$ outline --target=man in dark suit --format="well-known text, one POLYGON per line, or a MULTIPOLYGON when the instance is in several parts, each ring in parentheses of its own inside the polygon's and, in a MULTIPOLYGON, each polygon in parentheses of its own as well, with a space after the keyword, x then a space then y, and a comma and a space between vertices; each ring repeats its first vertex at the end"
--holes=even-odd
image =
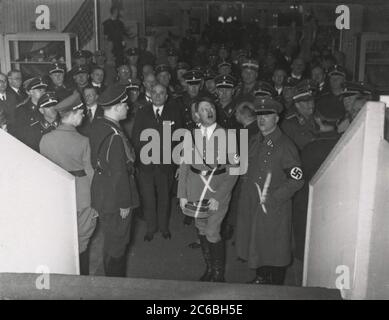
POLYGON ((9 92, 7 77, 5 74, 0 73, 0 113, 2 113, 4 118, 5 118, 5 123, 7 123, 7 125, 8 131, 12 132, 14 123, 14 118, 16 107, 18 103, 17 101, 18 101, 15 95, 9 92))
MULTIPOLYGON (((155 233, 159 230, 165 239, 170 239, 169 222, 170 205, 174 180, 176 165, 170 160, 170 164, 164 163, 162 154, 167 147, 169 155, 171 155, 171 149, 164 144, 163 122, 168 121, 172 133, 177 129, 182 127, 180 114, 175 104, 167 103, 167 90, 162 84, 158 84, 153 87, 151 94, 152 103, 147 104, 138 111, 135 118, 132 137, 137 156, 138 176, 139 187, 141 196, 142 207, 147 225, 147 232, 144 238, 145 241, 151 241, 155 233), (154 145, 151 150, 151 155, 152 159, 146 159, 150 153, 150 142, 148 141, 141 141, 141 135, 146 130, 153 130, 157 132, 160 140, 155 147, 159 149, 159 154, 155 154, 154 145)), ((167 137, 171 142, 171 136, 167 137)))
POLYGON ((77 127, 78 132, 85 136, 89 137, 92 125, 95 123, 96 119, 104 117, 104 112, 102 108, 97 104, 97 101, 99 96, 95 87, 91 85, 89 85, 83 89, 83 97, 85 101, 86 105, 86 109, 85 116, 81 125, 77 127))
POLYGON ((20 70, 12 69, 14 70, 9 71, 7 75, 8 79, 8 84, 7 93, 10 94, 15 95, 18 104, 22 102, 27 99, 28 95, 27 94, 22 87, 22 75, 20 70))

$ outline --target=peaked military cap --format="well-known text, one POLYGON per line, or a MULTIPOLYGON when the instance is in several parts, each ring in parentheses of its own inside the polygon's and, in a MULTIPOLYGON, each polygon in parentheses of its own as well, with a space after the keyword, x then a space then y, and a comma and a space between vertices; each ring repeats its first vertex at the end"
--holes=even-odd
POLYGON ((201 71, 195 70, 190 70, 183 75, 183 77, 188 84, 199 84, 203 79, 204 75, 201 71))
POLYGON ((225 61, 223 61, 218 64, 218 68, 225 67, 230 67, 232 66, 230 62, 223 60, 225 61))
POLYGON ((170 74, 171 70, 170 72, 170 67, 166 64, 160 64, 156 66, 155 71, 156 75, 158 75, 160 73, 165 72, 169 72, 170 74))
POLYGON ((137 48, 133 47, 131 48, 129 48, 126 53, 127 53, 128 56, 138 56, 139 54, 139 52, 137 48))
POLYGON ((72 72, 73 76, 83 73, 84 73, 88 74, 89 72, 89 68, 85 65, 81 65, 83 66, 74 67, 72 70, 72 72))
POLYGON ((275 97, 276 93, 276 92, 272 85, 267 82, 263 81, 260 81, 255 85, 253 93, 255 97, 259 97, 266 96, 275 97))
POLYGON ((86 52, 83 50, 79 50, 77 51, 76 51, 73 57, 75 58, 73 59, 86 58, 86 52))
POLYGON ((59 101, 54 92, 46 92, 46 93, 42 95, 38 101, 38 108, 47 108, 52 107, 58 104, 59 101))
POLYGON ((49 69, 49 74, 60 73, 65 73, 65 69, 64 65, 63 65, 59 63, 55 63, 51 65, 49 69))
POLYGON ((335 75, 346 77, 346 72, 345 68, 339 65, 332 65, 328 70, 328 75, 329 77, 335 75))
POLYGON ((82 109, 84 108, 84 104, 81 100, 80 95, 76 93, 71 95, 58 103, 55 107, 56 110, 61 114, 82 109))
POLYGON ((116 84, 109 87, 100 95, 97 102, 101 107, 106 108, 122 103, 127 102, 128 97, 126 93, 126 88, 125 86, 116 84))
POLYGON ((24 82, 24 86, 27 92, 28 91, 36 89, 46 89, 48 85, 44 82, 43 82, 42 78, 38 77, 34 77, 34 78, 29 79, 24 82))
POLYGON ((344 118, 345 114, 345 110, 343 104, 340 100, 333 97, 334 96, 330 96, 326 97, 324 96, 317 100, 315 104, 315 115, 326 121, 335 122, 344 118))
POLYGON ((236 80, 233 76, 229 75, 220 75, 215 78, 215 83, 217 88, 234 88, 235 86, 236 80))
POLYGON ((132 90, 137 91, 135 90, 140 90, 141 85, 140 81, 136 80, 131 80, 127 86, 126 84, 126 88, 129 90, 132 90))
POLYGON ((283 108, 282 104, 278 101, 272 98, 272 97, 267 96, 265 97, 256 98, 253 103, 254 107, 254 112, 255 110, 256 115, 279 114, 282 112, 283 108))
POLYGON ((347 97, 355 95, 371 95, 372 93, 372 89, 364 83, 362 82, 345 82, 344 85, 344 90, 342 94, 343 97, 347 97))
POLYGON ((300 82, 299 83, 296 87, 296 93, 293 97, 294 102, 305 101, 306 101, 314 99, 317 92, 317 85, 312 81, 313 80, 307 79, 300 82))
POLYGON ((257 71, 259 70, 259 65, 257 61, 252 59, 246 59, 242 64, 241 66, 242 70, 246 68, 249 69, 257 71))

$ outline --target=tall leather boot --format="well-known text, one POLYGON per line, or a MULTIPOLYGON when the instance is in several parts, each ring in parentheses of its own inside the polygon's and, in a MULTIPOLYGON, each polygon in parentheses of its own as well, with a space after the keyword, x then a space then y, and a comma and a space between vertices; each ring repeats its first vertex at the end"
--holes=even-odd
POLYGON ((224 273, 225 275, 225 244, 224 240, 222 240, 216 243, 210 243, 211 252, 212 270, 212 276, 210 280, 212 282, 225 282, 224 273))
POLYGON ((204 273, 199 280, 202 281, 210 281, 210 280, 212 276, 212 262, 211 257, 210 244, 204 235, 199 235, 200 243, 204 260, 206 264, 206 269, 204 273))

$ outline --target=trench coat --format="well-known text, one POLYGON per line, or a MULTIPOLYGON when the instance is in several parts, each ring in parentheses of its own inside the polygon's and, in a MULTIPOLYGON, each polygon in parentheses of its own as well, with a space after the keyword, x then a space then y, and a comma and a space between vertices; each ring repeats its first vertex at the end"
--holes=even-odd
POLYGON ((242 182, 238 205, 238 209, 236 243, 237 255, 248 262, 248 266, 253 269, 263 266, 287 266, 291 261, 292 197, 304 184, 300 161, 296 147, 278 128, 262 139, 259 132, 250 142, 248 160, 248 169, 245 175, 241 176, 242 182), (258 186, 263 194, 267 194, 263 207, 260 203, 260 198, 258 186), (270 182, 266 193, 264 188, 266 181, 270 182))

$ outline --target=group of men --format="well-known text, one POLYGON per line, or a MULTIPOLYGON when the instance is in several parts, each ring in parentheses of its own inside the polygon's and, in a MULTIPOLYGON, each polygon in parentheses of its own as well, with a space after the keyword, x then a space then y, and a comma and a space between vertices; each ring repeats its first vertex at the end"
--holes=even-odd
MULTIPOLYGON (((168 226, 172 200, 176 197, 188 223, 194 218, 206 269, 200 281, 225 281, 225 242, 233 236, 238 258, 248 262, 249 267, 257 270, 253 284, 284 284, 286 270, 294 258, 303 259, 308 189, 308 183, 364 103, 371 98, 372 90, 363 84, 347 82, 345 68, 333 64, 326 72, 321 65, 311 66, 311 77, 305 77, 305 62, 300 57, 290 61, 288 66, 274 66, 271 79, 264 79, 257 61, 241 53, 236 65, 226 60, 209 58, 206 64, 191 67, 184 61, 179 61, 179 53, 173 48, 167 51, 167 62, 153 66, 151 62, 140 65, 138 59, 131 59, 131 64, 121 63, 116 68, 106 63, 104 52, 97 51, 92 62, 83 50, 74 55, 74 68, 67 73, 63 65, 54 63, 44 77, 34 77, 22 83, 22 73, 17 70, 10 71, 8 75, 0 74, 0 126, 18 139, 74 175, 76 180, 77 206, 81 274, 89 274, 89 241, 95 228, 97 216, 104 235, 104 269, 107 276, 125 276, 127 247, 129 242, 132 217, 135 213, 146 221, 145 241, 152 241, 158 232, 167 240, 173 237, 168 226), (186 146, 189 140, 189 149, 183 147, 178 164, 171 160, 175 149, 182 141, 186 146), (167 135, 185 128, 186 135, 176 141, 167 135), (223 135, 228 137, 227 142, 221 144, 223 135)), ((136 58, 138 51, 130 48, 128 55, 136 58)))

